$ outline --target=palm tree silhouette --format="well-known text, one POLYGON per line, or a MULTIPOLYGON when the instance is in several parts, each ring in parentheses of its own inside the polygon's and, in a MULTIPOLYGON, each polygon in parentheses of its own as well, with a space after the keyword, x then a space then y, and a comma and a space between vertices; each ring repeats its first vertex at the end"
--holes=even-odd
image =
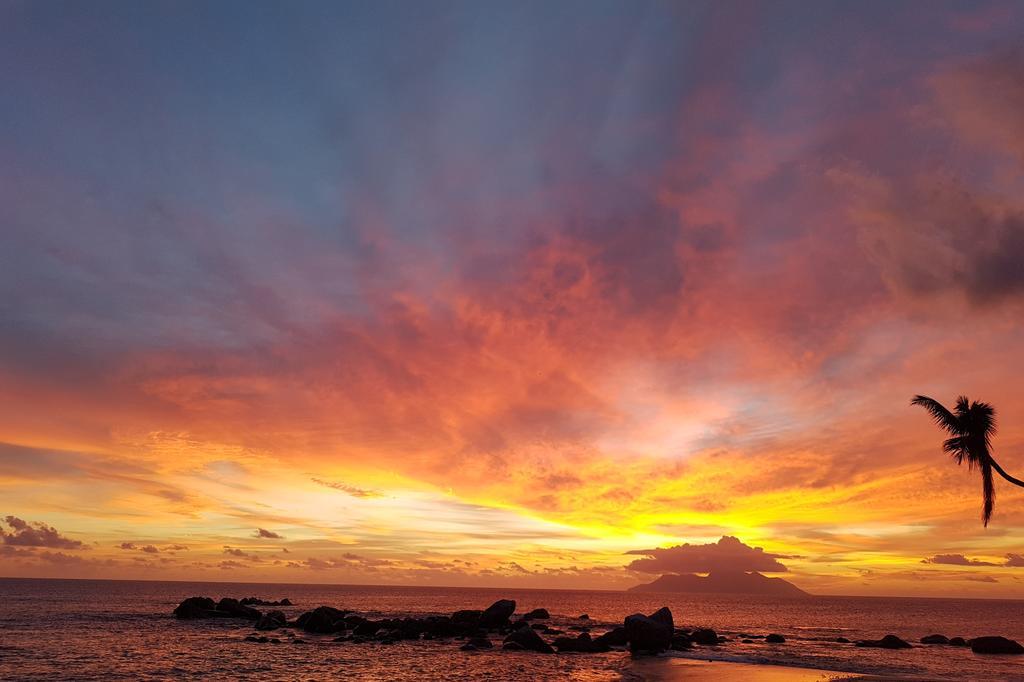
POLYGON ((979 467, 983 482, 983 524, 987 526, 994 508, 995 492, 992 474, 993 469, 1009 482, 1024 488, 1024 482, 1007 474, 991 456, 991 441, 996 432, 995 408, 991 405, 983 402, 970 402, 966 396, 959 396, 953 413, 936 400, 922 395, 915 395, 910 404, 924 407, 930 414, 938 426, 951 435, 943 444, 943 451, 950 454, 958 465, 966 461, 970 470, 979 467))

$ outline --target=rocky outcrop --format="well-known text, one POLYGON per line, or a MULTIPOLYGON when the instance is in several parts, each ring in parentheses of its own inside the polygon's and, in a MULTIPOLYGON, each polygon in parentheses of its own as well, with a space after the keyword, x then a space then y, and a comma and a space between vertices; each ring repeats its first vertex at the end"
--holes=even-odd
POLYGON ((260 611, 251 607, 241 604, 237 599, 225 597, 220 600, 217 604, 216 610, 234 617, 250 620, 258 620, 262 615, 260 611))
POLYGON ((516 603, 514 600, 501 599, 495 602, 481 613, 478 623, 479 627, 485 629, 498 629, 508 626, 510 617, 515 613, 516 603))
POLYGON ((877 648, 888 649, 905 649, 912 648, 912 645, 893 634, 889 634, 878 640, 861 640, 855 643, 857 647, 877 648))
POLYGON ((216 603, 209 597, 191 597, 182 601, 174 611, 174 615, 180 619, 219 618, 236 618, 248 620, 258 620, 261 616, 261 612, 248 606, 242 605, 238 600, 231 598, 224 598, 216 603))
POLYGON ((1008 654, 1017 655, 1024 654, 1024 647, 1016 641, 1000 636, 984 636, 969 640, 972 652, 979 654, 1008 654))
POLYGON ((255 625, 255 629, 265 631, 273 630, 287 626, 287 619, 284 613, 278 610, 274 610, 262 615, 255 625))
POLYGON ((693 631, 690 635, 691 640, 695 643, 704 646, 716 646, 719 642, 719 638, 715 630, 708 628, 701 628, 693 631))
POLYGON ((671 612, 667 607, 663 607, 648 617, 641 614, 634 614, 626 617, 624 621, 624 627, 631 651, 635 653, 657 653, 668 650, 671 646, 674 633, 674 626, 671 612))
POLYGON ((240 604, 248 606, 254 605, 265 606, 293 606, 292 602, 286 598, 279 601, 268 601, 255 597, 247 597, 240 600, 240 604))
POLYGON ((461 610, 453 613, 450 620, 455 623, 475 626, 478 623, 483 611, 479 610, 461 610))
POLYGON ((296 626, 307 632, 314 633, 328 634, 347 629, 347 623, 343 620, 349 612, 326 606, 320 606, 315 609, 304 613, 297 618, 295 622, 296 626))
POLYGON ((553 645, 559 652, 595 653, 606 652, 610 650, 609 645, 603 642, 598 642, 590 637, 589 633, 583 633, 576 637, 559 637, 554 640, 553 645))
POLYGON ((175 609, 173 613, 178 619, 194 619, 211 617, 210 612, 214 611, 216 607, 215 601, 208 597, 201 597, 197 596, 184 599, 175 609))
POLYGON ((613 629, 595 638, 595 642, 611 647, 620 646, 624 646, 628 643, 628 639, 626 629, 620 626, 613 629))
POLYGON ((546 609, 542 608, 538 608, 529 612, 522 617, 523 620, 527 620, 550 619, 550 614, 546 609))
POLYGON ((949 644, 949 639, 943 635, 939 634, 932 634, 921 638, 920 641, 922 644, 933 645, 944 645, 949 644))
POLYGON ((554 653, 554 649, 534 630, 528 627, 522 627, 515 630, 506 637, 504 641, 505 648, 511 648, 507 646, 509 643, 517 645, 522 649, 542 653, 554 653))

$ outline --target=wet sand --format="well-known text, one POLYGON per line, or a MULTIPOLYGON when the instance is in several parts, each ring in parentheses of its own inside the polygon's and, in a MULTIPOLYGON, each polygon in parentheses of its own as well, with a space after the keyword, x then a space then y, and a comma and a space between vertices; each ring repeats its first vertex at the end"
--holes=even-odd
POLYGON ((625 675, 626 679, 638 682, 721 682, 731 680, 746 682, 879 682, 885 680, 891 681, 897 678, 874 676, 806 668, 717 661, 710 661, 665 657, 653 657, 645 659, 638 659, 631 663, 625 675))

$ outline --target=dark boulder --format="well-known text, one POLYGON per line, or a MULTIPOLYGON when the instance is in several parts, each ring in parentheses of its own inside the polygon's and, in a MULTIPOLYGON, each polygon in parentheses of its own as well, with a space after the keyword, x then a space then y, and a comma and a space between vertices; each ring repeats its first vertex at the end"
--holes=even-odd
POLYGON ((671 610, 667 607, 662 607, 648 617, 655 621, 666 625, 670 628, 674 628, 673 616, 671 610))
POLYGON ((546 609, 542 608, 538 608, 531 611, 526 614, 522 617, 523 620, 527 620, 550 619, 550 614, 546 609))
POLYGON ((477 624, 483 612, 479 610, 461 610, 453 613, 450 619, 452 623, 460 624, 473 625, 477 624))
POLYGON ((486 609, 480 616, 478 624, 480 628, 489 629, 496 629, 507 626, 510 618, 515 611, 516 606, 516 602, 513 600, 502 599, 497 601, 486 609))
POLYGON ((273 630, 287 626, 287 618, 280 610, 274 610, 262 615, 255 625, 255 629, 260 630, 273 630))
POLYGON ((327 634, 346 629, 344 618, 348 612, 327 606, 320 606, 313 610, 302 614, 296 620, 296 626, 307 632, 314 633, 327 634))
POLYGON ((628 638, 626 628, 619 626, 595 638, 594 641, 609 646, 625 646, 628 642, 628 638))
POLYGON ((589 620, 589 618, 590 618, 588 614, 584 613, 579 616, 578 619, 583 620, 589 620))
POLYGON ((719 642, 719 638, 717 634, 713 629, 707 628, 700 628, 693 631, 690 636, 694 643, 704 646, 716 646, 719 642))
POLYGON ((382 624, 377 622, 367 620, 354 627, 353 634, 358 636, 369 637, 377 634, 382 628, 382 624))
POLYGON ((210 617, 209 612, 213 611, 216 607, 215 601, 208 597, 201 597, 197 596, 187 598, 180 603, 174 610, 174 615, 180 619, 193 619, 210 617))
POLYGON ((560 652, 597 653, 609 651, 609 647, 606 643, 594 641, 586 632, 575 638, 566 636, 556 638, 553 643, 554 647, 560 652))
POLYGON ((493 644, 488 638, 484 637, 473 637, 468 640, 467 644, 473 645, 476 649, 489 649, 493 648, 493 644))
POLYGON ((850 643, 850 640, 844 637, 839 636, 835 640, 836 643, 850 643))
POLYGON ((673 635, 671 642, 671 649, 676 650, 683 651, 692 649, 692 641, 689 635, 677 632, 677 633, 673 635))
POLYGON ((952 637, 949 641, 949 645, 954 646, 964 647, 968 646, 968 642, 962 637, 952 637))
POLYGON ((747 644, 754 643, 754 640, 747 638, 745 638, 741 640, 741 643, 747 644))
POLYGON ((250 620, 258 620, 262 615, 260 611, 251 607, 242 604, 236 599, 224 597, 220 600, 216 606, 216 610, 232 617, 240 618, 250 620))
POLYGON ((641 614, 635 614, 625 617, 624 626, 629 643, 631 652, 642 652, 657 653, 670 648, 674 631, 671 611, 665 607, 648 616, 641 614))
POLYGON ((239 603, 246 606, 252 605, 273 606, 291 606, 292 604, 289 599, 286 598, 279 601, 264 600, 256 597, 247 597, 240 600, 239 603))
POLYGON ((785 643, 785 637, 780 634, 773 633, 765 636, 765 642, 770 643, 785 643))
POLYGON ((889 634, 878 640, 861 640, 856 643, 857 647, 892 649, 903 649, 912 648, 912 645, 893 634, 889 634))
POLYGON ((540 623, 533 623, 528 626, 536 630, 545 631, 549 629, 549 628, 546 624, 540 623))
POLYGON ((517 642, 513 641, 505 641, 502 647, 504 650, 515 651, 522 651, 526 649, 523 646, 517 642))
POLYGON ((939 644, 944 645, 949 643, 949 639, 943 635, 939 634, 932 634, 921 638, 920 641, 923 644, 939 644))
POLYGON ((1024 647, 1016 641, 1000 636, 985 636, 981 637, 970 639, 971 650, 975 653, 980 654, 1013 654, 1015 655, 1024 654, 1024 647))
POLYGON ((542 653, 554 653, 552 647, 534 630, 528 627, 524 627, 513 631, 504 639, 504 644, 514 643, 520 645, 523 649, 542 653))

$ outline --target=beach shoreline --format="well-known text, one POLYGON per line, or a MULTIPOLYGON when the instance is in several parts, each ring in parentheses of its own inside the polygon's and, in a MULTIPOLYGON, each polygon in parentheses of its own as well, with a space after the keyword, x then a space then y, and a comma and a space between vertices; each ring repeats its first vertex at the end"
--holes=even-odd
POLYGON ((669 655, 634 659, 623 673, 623 679, 629 682, 721 682, 729 680, 741 680, 748 682, 912 682, 922 678, 883 676, 782 665, 684 658, 669 655))

